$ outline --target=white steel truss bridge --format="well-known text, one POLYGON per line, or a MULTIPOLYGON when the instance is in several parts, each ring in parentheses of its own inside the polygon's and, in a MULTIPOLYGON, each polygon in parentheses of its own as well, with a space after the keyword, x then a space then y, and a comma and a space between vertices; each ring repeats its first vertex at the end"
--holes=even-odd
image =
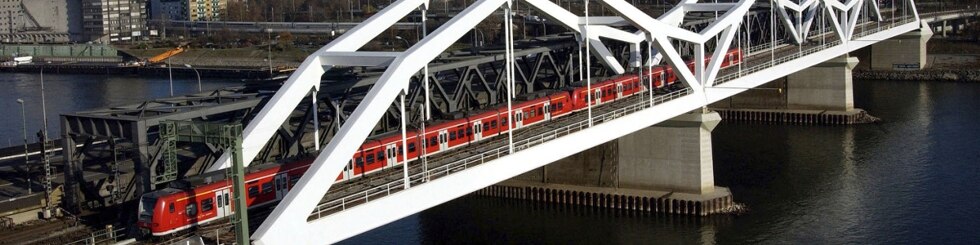
MULTIPOLYGON (((716 0, 712 1, 684 0, 662 15, 654 18, 625 0, 584 0, 584 11, 570 11, 548 0, 477 0, 431 33, 424 30, 422 39, 403 52, 380 52, 360 51, 366 44, 407 15, 420 10, 424 19, 429 0, 398 0, 308 57, 245 129, 243 147, 244 162, 251 162, 297 105, 309 94, 318 90, 323 72, 336 67, 361 66, 387 68, 337 133, 320 151, 310 168, 251 237, 258 244, 311 244, 334 243, 537 168, 608 141, 613 140, 834 58, 923 27, 913 0, 716 0), (401 169, 371 187, 331 195, 335 180, 390 106, 398 103, 404 115, 404 99, 412 77, 420 72, 427 74, 428 64, 488 17, 502 17, 507 61, 506 77, 509 82, 507 108, 512 109, 514 66, 513 41, 513 5, 518 1, 575 33, 585 55, 583 69, 590 72, 593 59, 617 73, 638 72, 663 64, 673 69, 685 88, 666 94, 655 94, 651 88, 629 98, 586 110, 536 127, 508 131, 507 135, 441 157, 398 163, 401 169), (748 40, 757 27, 745 22, 752 11, 769 11, 771 29, 780 24, 789 42, 778 41, 774 31, 769 40, 748 40), (602 41, 613 40, 631 45, 629 68, 624 68, 602 41), (715 17, 696 30, 683 28, 686 14, 713 13, 715 17), (722 67, 722 61, 728 51, 737 47, 746 55, 738 65, 722 67), (692 70, 678 51, 679 44, 693 47, 693 61, 710 58, 710 62, 694 62, 692 70), (613 12, 611 16, 590 16, 589 1, 613 12)), ((222 156, 211 169, 218 170, 229 166, 228 156, 222 156)), ((402 146, 407 142, 405 120, 402 115, 402 146)), ((582 81, 593 81, 589 72, 583 72, 582 81)), ((652 87, 652 78, 643 77, 644 86, 652 87)), ((430 79, 424 80, 427 97, 430 79)), ((591 82, 584 85, 591 91, 591 82)))

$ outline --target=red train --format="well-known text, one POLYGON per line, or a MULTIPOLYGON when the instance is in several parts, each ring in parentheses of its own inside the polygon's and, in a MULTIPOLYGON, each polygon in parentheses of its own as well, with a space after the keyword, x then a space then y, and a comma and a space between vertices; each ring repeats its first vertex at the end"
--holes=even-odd
MULTIPOLYGON (((588 108, 587 87, 570 87, 562 91, 555 91, 545 96, 513 104, 513 121, 508 124, 507 107, 503 106, 471 114, 464 118, 448 121, 436 122, 427 127, 424 135, 416 131, 407 132, 407 157, 409 161, 417 160, 423 152, 429 156, 504 134, 512 128, 516 130, 570 114, 588 108)), ((166 235, 228 216, 232 213, 231 184, 218 175, 219 180, 197 185, 193 184, 187 188, 168 188, 144 194, 139 202, 139 220, 137 225, 146 232, 155 236, 166 235)), ((312 159, 282 164, 273 163, 250 167, 245 179, 246 189, 246 201, 249 208, 272 204, 282 199, 308 168, 312 159)), ((395 166, 407 158, 402 152, 400 131, 368 138, 338 177, 337 182, 354 179, 366 174, 395 166)), ((592 105, 604 104, 642 92, 646 88, 635 73, 610 79, 592 85, 592 105)), ((671 68, 660 66, 648 71, 654 79, 654 86, 659 89, 674 84, 677 79, 671 68)), ((734 65, 742 61, 742 52, 736 49, 728 52, 723 67, 734 65)), ((207 178, 203 176, 190 179, 203 179, 207 178)), ((691 61, 688 66, 694 68, 691 61)))

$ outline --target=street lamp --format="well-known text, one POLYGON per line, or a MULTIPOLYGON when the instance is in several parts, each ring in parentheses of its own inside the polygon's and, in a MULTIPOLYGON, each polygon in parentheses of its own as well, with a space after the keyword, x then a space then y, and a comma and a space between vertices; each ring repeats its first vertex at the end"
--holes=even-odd
POLYGON ((188 68, 192 69, 195 73, 197 77, 199 91, 198 91, 199 93, 202 92, 203 88, 202 90, 201 77, 199 71, 195 68, 188 64, 184 64, 185 67, 188 68))
POLYGON ((32 194, 30 170, 31 169, 28 163, 29 158, 28 153, 27 129, 26 128, 26 114, 25 103, 23 99, 17 98, 16 102, 21 105, 22 110, 23 130, 24 154, 24 165, 28 167, 28 176, 26 176, 28 187, 28 194, 32 194))
POLYGON ((404 38, 400 36, 395 36, 395 39, 403 41, 406 45, 406 49, 411 48, 412 45, 404 38))
POLYGON ((169 87, 170 97, 173 97, 174 95, 173 85, 172 66, 170 60, 171 57, 167 57, 166 61, 167 61, 168 74, 169 78, 169 87))

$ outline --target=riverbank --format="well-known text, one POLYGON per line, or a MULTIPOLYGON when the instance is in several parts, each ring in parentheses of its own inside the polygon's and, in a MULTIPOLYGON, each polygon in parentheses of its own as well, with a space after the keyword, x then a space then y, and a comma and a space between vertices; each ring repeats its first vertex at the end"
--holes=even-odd
POLYGON ((166 78, 170 76, 185 78, 194 78, 199 75, 203 78, 244 79, 263 79, 278 76, 290 70, 277 70, 270 73, 268 68, 240 67, 195 67, 191 68, 184 66, 179 66, 175 65, 170 68, 163 66, 124 66, 117 63, 93 62, 87 63, 68 63, 28 64, 9 67, 0 67, 0 72, 9 73, 29 73, 36 74, 42 72, 49 74, 78 74, 101 75, 131 75, 161 77, 166 78))

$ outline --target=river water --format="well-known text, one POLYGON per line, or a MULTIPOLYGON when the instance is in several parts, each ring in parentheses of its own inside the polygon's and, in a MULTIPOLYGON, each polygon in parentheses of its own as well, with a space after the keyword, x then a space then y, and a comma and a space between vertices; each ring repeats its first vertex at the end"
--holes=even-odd
POLYGON ((855 105, 884 120, 879 124, 850 126, 804 126, 722 122, 713 133, 716 185, 730 187, 737 202, 748 204, 752 211, 745 215, 698 218, 620 214, 614 212, 548 207, 534 203, 472 196, 464 197, 408 217, 345 241, 352 244, 365 243, 395 244, 412 243, 443 244, 500 243, 559 244, 665 243, 670 244, 735 244, 754 243, 777 244, 907 244, 980 244, 980 188, 980 84, 924 82, 855 81, 855 105))
MULTIPOLYGON (((166 78, 154 78, 130 76, 44 74, 44 82, 49 138, 60 138, 60 114, 138 103, 148 100, 169 97, 170 93, 170 80, 166 78)), ((0 147, 6 147, 11 144, 18 145, 23 143, 23 127, 21 106, 15 100, 23 98, 27 124, 28 142, 37 142, 36 133, 40 131, 43 124, 40 74, 12 73, 0 73, 0 116, 0 143, 0 147)), ((197 78, 175 78, 173 82, 174 95, 197 93, 197 78)), ((241 84, 235 80, 203 79, 202 86, 205 90, 214 89, 241 84)))
MULTIPOLYGON (((787 244, 894 243, 916 243, 971 244, 980 243, 980 191, 977 187, 980 173, 980 84, 931 82, 855 81, 856 105, 883 119, 881 124, 849 126, 803 126, 724 122, 714 131, 715 177, 717 185, 730 187, 737 201, 748 205, 752 212, 738 217, 724 216, 693 218, 677 216, 624 214, 602 210, 549 207, 529 202, 469 196, 435 207, 350 239, 344 243, 398 244, 487 243, 585 244, 636 243, 704 244, 765 243, 787 244)), ((81 75, 45 75, 49 128, 55 136, 59 130, 58 114, 137 102, 169 96, 169 81, 165 78, 115 77, 81 75)), ((15 99, 26 99, 30 136, 39 129, 41 120, 39 76, 32 74, 0 74, 0 124, 0 145, 19 144, 21 136, 20 108, 15 99)), ((173 83, 176 95, 196 92, 196 79, 176 79, 173 83)), ((239 84, 230 80, 204 80, 204 88, 210 89, 239 84)))

